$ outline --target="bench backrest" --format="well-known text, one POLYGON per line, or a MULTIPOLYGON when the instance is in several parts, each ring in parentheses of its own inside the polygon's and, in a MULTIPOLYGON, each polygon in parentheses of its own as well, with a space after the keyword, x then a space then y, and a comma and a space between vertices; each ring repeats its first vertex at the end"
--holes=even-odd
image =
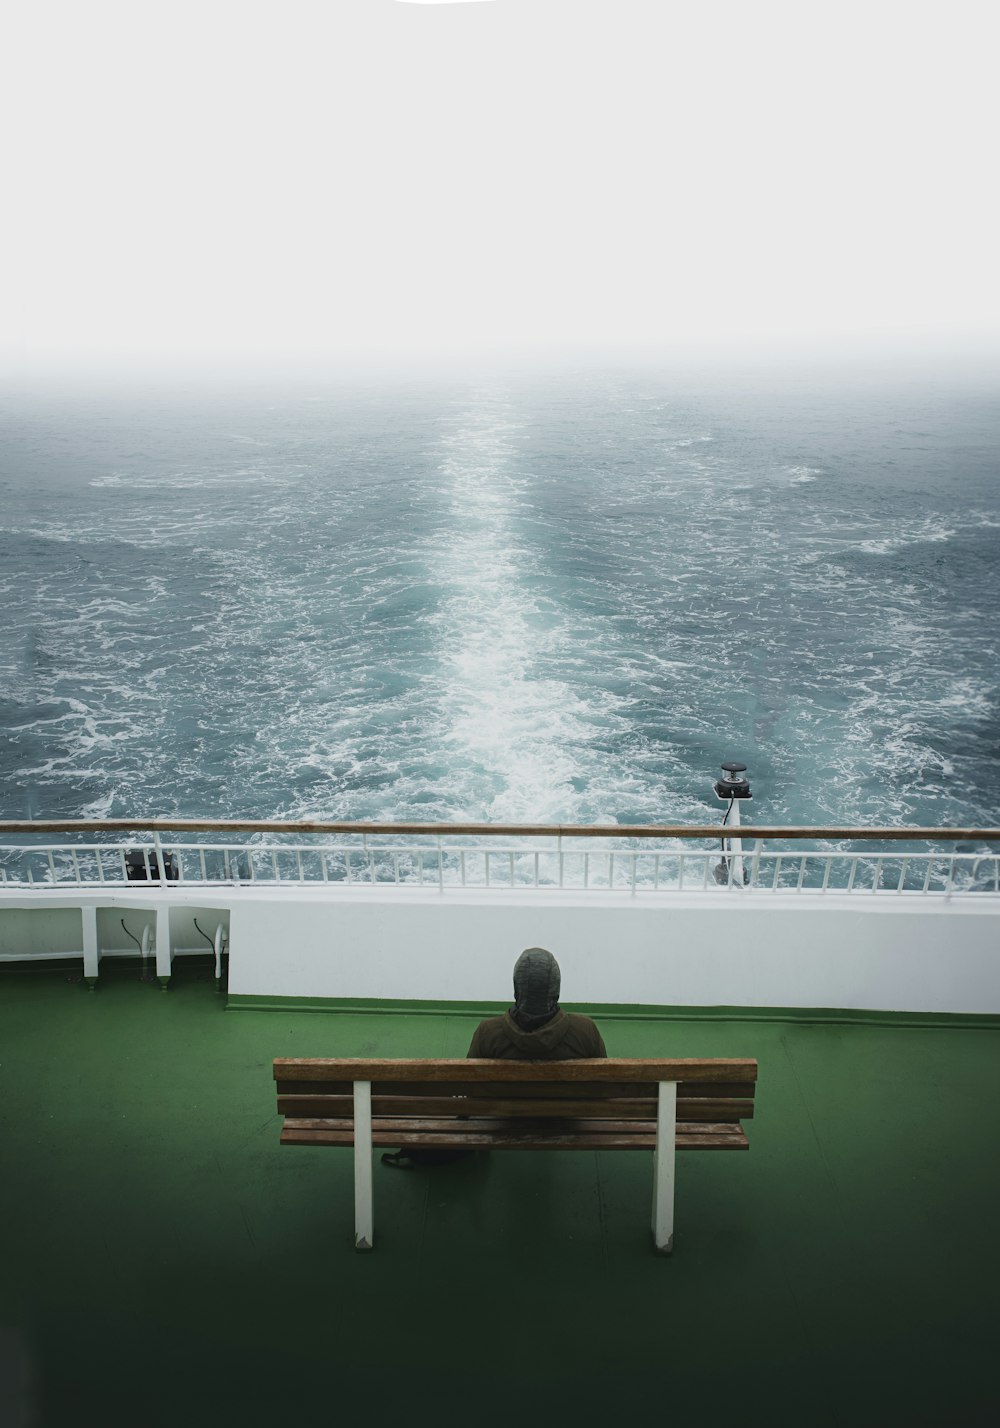
POLYGON ((384 1116, 437 1116, 560 1117, 618 1120, 655 1118, 659 1081, 678 1082, 677 1121, 731 1123, 752 1117, 758 1062, 748 1058, 593 1059, 537 1061, 442 1059, 277 1058, 274 1063, 279 1112, 290 1117, 351 1116, 355 1081, 371 1083, 373 1114, 384 1116))

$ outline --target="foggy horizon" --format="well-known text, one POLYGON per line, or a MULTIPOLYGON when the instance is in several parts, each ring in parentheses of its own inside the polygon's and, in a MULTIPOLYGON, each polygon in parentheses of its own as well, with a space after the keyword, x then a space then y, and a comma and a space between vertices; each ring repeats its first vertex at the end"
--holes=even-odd
POLYGON ((531 348, 433 349, 353 349, 349 351, 277 351, 248 354, 209 353, 195 348, 189 353, 64 353, 0 362, 0 388, 9 392, 72 389, 100 391, 163 388, 196 392, 249 386, 301 388, 357 382, 362 385, 438 383, 469 385, 540 378, 573 380, 576 375, 619 372, 654 377, 708 382, 813 383, 834 389, 859 383, 938 382, 989 387, 1000 381, 1000 341, 985 335, 946 338, 928 333, 921 342, 865 339, 787 344, 772 342, 665 346, 539 344, 531 348))

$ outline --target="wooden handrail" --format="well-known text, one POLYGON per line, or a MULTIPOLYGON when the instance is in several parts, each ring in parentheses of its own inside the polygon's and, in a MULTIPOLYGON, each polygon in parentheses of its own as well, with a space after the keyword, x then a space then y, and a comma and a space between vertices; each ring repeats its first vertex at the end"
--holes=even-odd
POLYGON ((369 822, 347 821, 329 822, 302 820, 120 819, 72 820, 0 821, 0 835, 123 831, 134 836, 146 832, 186 833, 191 832, 340 834, 379 836, 437 836, 619 838, 662 839, 742 838, 747 841, 758 839, 815 839, 886 841, 1000 841, 999 828, 962 828, 822 826, 798 827, 741 825, 736 828, 719 824, 689 825, 605 825, 369 822))

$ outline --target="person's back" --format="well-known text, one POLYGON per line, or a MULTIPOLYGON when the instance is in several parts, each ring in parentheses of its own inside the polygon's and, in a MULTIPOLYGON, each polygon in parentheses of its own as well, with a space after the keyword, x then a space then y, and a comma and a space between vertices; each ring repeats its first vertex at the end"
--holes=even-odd
MULTIPOLYGON (((607 1057, 604 1042, 594 1022, 587 1016, 563 1012, 558 1004, 561 976, 557 960, 544 948, 526 948, 514 967, 515 1005, 503 1015, 487 1018, 475 1029, 467 1058, 523 1060, 563 1060, 607 1057)), ((464 1159, 475 1154, 474 1150, 415 1146, 382 1155, 382 1163, 398 1168, 437 1165, 464 1159)), ((579 1095, 579 1083, 571 1085, 553 1085, 547 1094, 555 1100, 579 1095)), ((487 1085, 471 1087, 471 1095, 494 1096, 494 1089, 487 1085)), ((507 1093, 517 1098, 517 1091, 512 1089, 507 1093)))
POLYGON ((469 1058, 525 1060, 552 1060, 607 1057, 607 1052, 599 1030, 589 1017, 563 1011, 558 1004, 561 980, 560 970, 555 958, 544 948, 529 948, 522 953, 514 967, 515 1005, 502 1015, 485 1019, 476 1029, 468 1053, 469 1058))

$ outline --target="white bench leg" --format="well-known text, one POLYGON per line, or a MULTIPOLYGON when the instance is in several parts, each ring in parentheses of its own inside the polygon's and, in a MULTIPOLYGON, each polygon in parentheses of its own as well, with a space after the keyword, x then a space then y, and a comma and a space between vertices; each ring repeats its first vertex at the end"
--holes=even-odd
POLYGON ((354 1167, 355 1189, 355 1250, 371 1250, 373 1246, 373 1201, 371 1081, 354 1081, 354 1167))
POLYGON ((677 1082, 660 1081, 658 1089, 657 1129, 654 1163, 652 1226, 655 1247, 658 1252, 670 1254, 673 1246, 677 1082))

